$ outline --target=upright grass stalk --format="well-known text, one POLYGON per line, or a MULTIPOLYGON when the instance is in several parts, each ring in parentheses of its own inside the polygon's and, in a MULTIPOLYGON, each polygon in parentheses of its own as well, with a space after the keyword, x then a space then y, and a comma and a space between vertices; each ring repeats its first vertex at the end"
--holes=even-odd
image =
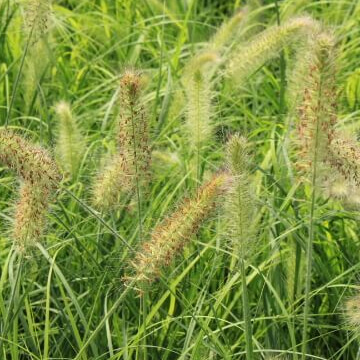
POLYGON ((249 171, 249 162, 247 144, 246 139, 235 134, 228 142, 227 147, 227 162, 231 178, 225 204, 227 228, 227 234, 231 241, 232 247, 239 259, 239 263, 242 286, 242 291, 243 313, 245 328, 246 350, 246 359, 253 360, 254 356, 252 340, 252 329, 250 305, 246 280, 246 262, 250 257, 256 245, 256 240, 254 237, 255 228, 254 224, 255 206, 251 193, 251 185, 249 171))
POLYGON ((246 345, 246 356, 247 360, 255 360, 253 349, 252 338, 252 324, 250 306, 247 286, 246 279, 246 272, 245 261, 242 257, 239 261, 240 268, 242 287, 242 294, 244 318, 245 331, 246 345))
POLYGON ((298 108, 299 112, 298 135, 298 142, 300 146, 299 163, 302 169, 310 172, 310 180, 311 192, 309 217, 308 236, 306 248, 306 264, 304 306, 304 316, 302 346, 302 360, 306 358, 308 334, 308 327, 310 308, 310 301, 312 270, 314 233, 315 219, 315 205, 318 183, 327 158, 334 133, 333 129, 336 119, 334 115, 334 42, 332 36, 324 32, 313 37, 309 43, 311 47, 305 57, 303 68, 304 77, 300 83, 302 87, 302 103, 298 108))
POLYGON ((315 150, 314 154, 313 163, 311 185, 311 197, 309 223, 309 234, 306 249, 306 266, 305 283, 305 287, 304 316, 303 331, 302 344, 302 360, 305 360, 307 351, 308 321, 310 306, 310 295, 311 289, 312 269, 313 251, 314 231, 314 216, 316 195, 317 177, 318 147, 319 128, 319 124, 317 124, 316 129, 316 135, 315 150))
POLYGON ((128 70, 123 74, 120 85, 120 99, 121 111, 119 119, 117 139, 117 152, 110 159, 105 167, 100 170, 94 181, 93 188, 93 202, 96 207, 102 210, 111 210, 119 204, 121 194, 135 192, 137 199, 139 216, 141 216, 141 195, 145 192, 150 179, 150 174, 149 169, 151 157, 151 152, 149 142, 149 136, 148 121, 144 107, 142 103, 141 95, 144 85, 144 78, 136 71, 128 70))

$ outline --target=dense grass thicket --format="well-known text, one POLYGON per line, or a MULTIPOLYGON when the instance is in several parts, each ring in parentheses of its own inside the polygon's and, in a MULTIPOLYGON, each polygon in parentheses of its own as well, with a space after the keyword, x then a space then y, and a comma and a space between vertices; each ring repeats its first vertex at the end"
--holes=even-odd
POLYGON ((360 143, 360 2, 356 0, 231 0, 1 0, 0 5, 0 331, 0 359, 112 359, 136 360, 275 359, 360 359, 360 143))

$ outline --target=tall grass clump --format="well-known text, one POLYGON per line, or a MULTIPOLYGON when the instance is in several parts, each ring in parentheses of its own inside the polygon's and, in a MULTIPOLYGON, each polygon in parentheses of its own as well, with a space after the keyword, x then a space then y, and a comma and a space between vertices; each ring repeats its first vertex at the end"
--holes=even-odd
POLYGON ((194 235, 198 232, 203 222, 208 219, 215 209, 218 202, 218 197, 224 193, 229 176, 225 173, 220 173, 198 190, 197 195, 193 198, 185 199, 180 207, 159 225, 153 229, 150 240, 143 243, 131 262, 131 267, 134 273, 129 278, 135 281, 140 288, 142 288, 158 279, 161 275, 161 271, 172 263, 176 255, 187 245, 194 235))
POLYGON ((242 294, 246 344, 246 353, 247 359, 255 359, 253 351, 252 338, 252 330, 250 306, 246 281, 246 271, 247 263, 256 248, 256 240, 255 236, 256 226, 255 218, 256 212, 255 198, 251 193, 251 184, 249 166, 248 144, 246 138, 234 134, 227 143, 227 161, 231 180, 228 186, 225 204, 225 215, 228 237, 231 241, 232 247, 235 254, 239 260, 238 265, 240 269, 242 284, 242 294))
POLYGON ((123 75, 120 84, 120 90, 119 105, 121 106, 117 134, 117 153, 112 156, 104 168, 100 170, 94 182, 93 191, 93 202, 96 207, 103 210, 108 210, 118 205, 122 194, 127 193, 136 193, 137 199, 139 205, 150 179, 150 173, 149 169, 151 157, 151 151, 149 143, 149 132, 147 115, 142 101, 141 96, 144 84, 144 80, 139 72, 131 70, 127 70, 123 75))
POLYGON ((81 161, 85 151, 85 140, 81 132, 80 128, 76 119, 73 115, 70 105, 66 101, 62 101, 56 104, 55 109, 58 121, 58 132, 56 148, 56 152, 60 163, 65 172, 70 175, 72 179, 75 179, 80 169, 81 161))
POLYGON ((59 185, 60 177, 57 167, 55 163, 47 151, 40 147, 33 145, 18 135, 9 130, 0 129, 0 162, 4 165, 15 171, 21 180, 20 191, 20 195, 15 207, 14 223, 12 232, 16 248, 22 253, 40 241, 46 224, 46 215, 49 209, 49 205, 59 185))

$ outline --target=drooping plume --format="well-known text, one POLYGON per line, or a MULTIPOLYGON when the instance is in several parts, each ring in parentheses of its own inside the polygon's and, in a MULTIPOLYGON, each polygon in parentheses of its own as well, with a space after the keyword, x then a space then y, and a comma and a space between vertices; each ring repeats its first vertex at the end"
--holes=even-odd
POLYGON ((224 192, 225 184, 228 180, 228 175, 223 173, 216 176, 199 190, 196 197, 184 200, 183 204, 171 215, 153 230, 150 240, 142 244, 131 263, 131 267, 134 274, 130 277, 135 280, 139 286, 152 282, 160 276, 161 270, 165 268, 171 264, 175 257, 189 242, 194 234, 196 234, 204 221, 209 218, 216 206, 218 197, 224 192))
POLYGON ((242 24, 246 23, 249 16, 249 11, 248 7, 244 7, 243 9, 239 11, 234 15, 227 21, 223 23, 221 27, 219 28, 211 39, 209 43, 213 51, 220 52, 224 51, 227 45, 239 35, 238 31, 242 24))
POLYGON ((0 129, 0 162, 11 169, 14 170, 21 180, 20 191, 20 196, 15 208, 15 215, 13 229, 13 235, 16 247, 20 251, 24 251, 40 240, 44 230, 49 204, 55 192, 59 185, 60 177, 56 164, 46 150, 38 146, 31 144, 23 138, 8 130, 0 129))
POLYGON ((318 25, 315 21, 308 17, 298 17, 290 20, 280 26, 274 26, 253 37, 249 42, 240 45, 231 58, 227 67, 226 72, 227 76, 238 86, 242 85, 243 81, 268 61, 279 56, 282 49, 286 46, 290 45, 298 40, 318 31, 318 25))

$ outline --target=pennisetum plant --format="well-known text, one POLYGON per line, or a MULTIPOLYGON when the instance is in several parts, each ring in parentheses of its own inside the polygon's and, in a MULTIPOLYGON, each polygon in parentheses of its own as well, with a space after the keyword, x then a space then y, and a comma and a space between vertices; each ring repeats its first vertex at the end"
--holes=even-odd
POLYGON ((304 74, 298 80, 301 87, 299 94, 301 103, 297 106, 299 117, 297 128, 297 136, 299 148, 298 159, 299 168, 309 175, 309 180, 311 188, 309 218, 308 239, 306 249, 306 267, 303 336, 302 343, 302 359, 306 359, 308 332, 308 321, 310 306, 310 298, 312 271, 312 258, 314 235, 314 229, 315 203, 317 195, 317 189, 323 179, 324 168, 334 135, 334 126, 336 121, 335 106, 335 69, 334 48, 335 42, 333 36, 326 32, 311 35, 308 39, 308 48, 298 68, 302 69, 299 73, 304 74))
POLYGON ((21 178, 20 195, 15 208, 15 215, 13 227, 13 236, 16 249, 23 253, 40 241, 45 227, 46 217, 50 203, 59 185, 60 177, 57 166, 46 150, 38 146, 32 144, 20 136, 9 130, 0 129, 0 162, 14 171, 21 178))
POLYGON ((60 163, 65 172, 70 175, 72 179, 75 179, 78 173, 85 150, 85 140, 82 134, 76 119, 73 115, 69 103, 62 101, 55 105, 55 110, 58 120, 58 132, 56 148, 56 152, 60 163))
POLYGON ((120 84, 120 96, 119 100, 121 108, 121 113, 119 119, 117 138, 117 152, 110 159, 104 168, 100 170, 94 182, 93 189, 93 202, 96 207, 102 210, 109 210, 115 207, 119 204, 120 196, 124 193, 131 193, 136 192, 137 200, 140 207, 141 198, 149 181, 149 167, 151 156, 151 152, 149 142, 149 136, 148 121, 143 103, 142 102, 141 95, 143 88, 144 80, 140 73, 132 70, 128 70, 123 74, 120 84))
POLYGON ((256 245, 256 240, 255 236, 256 227, 254 219, 256 211, 255 200, 251 192, 251 185, 249 167, 250 163, 249 160, 247 139, 238 135, 233 135, 228 142, 227 147, 227 165, 229 170, 230 178, 226 195, 225 206, 225 215, 227 227, 227 236, 231 242, 232 248, 239 260, 239 265, 242 284, 242 294, 246 344, 246 357, 250 360, 254 359, 252 340, 252 330, 250 306, 246 281, 246 271, 247 263, 256 245))
POLYGON ((161 271, 171 264, 176 256, 189 242, 198 231, 203 222, 212 214, 218 202, 218 197, 224 193, 229 177, 227 173, 221 173, 216 175, 207 183, 199 189, 195 198, 191 198, 185 199, 180 207, 159 225, 153 229, 150 240, 141 245, 130 264, 133 274, 126 278, 136 282, 138 289, 143 289, 160 277, 161 271))

